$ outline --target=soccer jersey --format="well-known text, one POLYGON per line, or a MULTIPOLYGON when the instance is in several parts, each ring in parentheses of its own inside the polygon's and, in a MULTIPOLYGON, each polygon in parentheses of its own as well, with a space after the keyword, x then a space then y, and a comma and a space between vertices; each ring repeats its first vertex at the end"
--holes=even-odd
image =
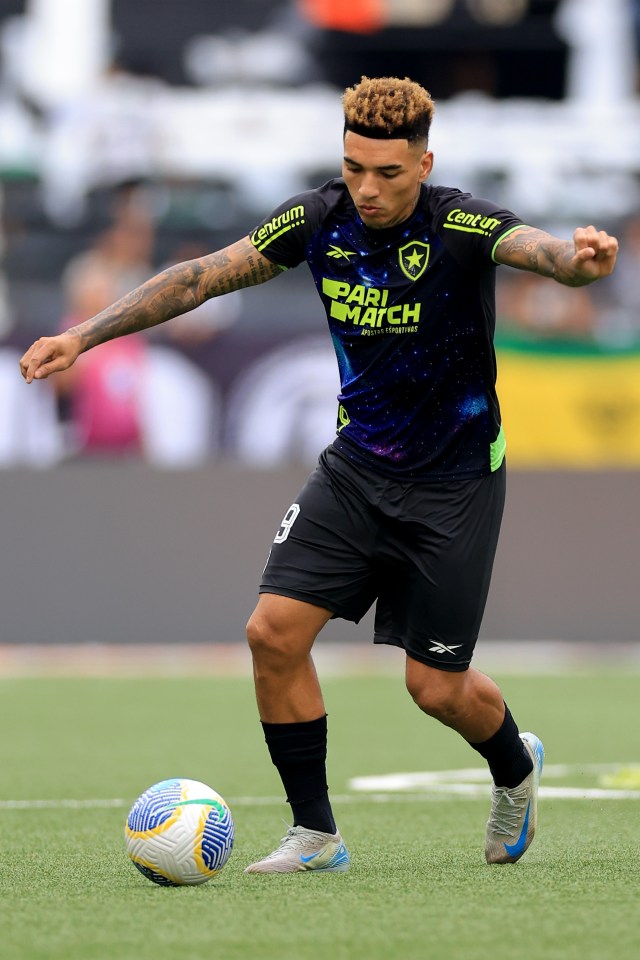
POLYGON ((480 476, 499 468, 505 448, 496 389, 496 365, 493 341, 495 322, 495 248, 499 240, 522 223, 513 213, 453 188, 423 185, 413 214, 400 224, 384 229, 369 229, 359 217, 343 180, 336 179, 286 201, 251 233, 252 244, 267 258, 288 269, 306 260, 324 305, 340 372, 336 448, 345 457, 391 477, 421 481, 480 476))

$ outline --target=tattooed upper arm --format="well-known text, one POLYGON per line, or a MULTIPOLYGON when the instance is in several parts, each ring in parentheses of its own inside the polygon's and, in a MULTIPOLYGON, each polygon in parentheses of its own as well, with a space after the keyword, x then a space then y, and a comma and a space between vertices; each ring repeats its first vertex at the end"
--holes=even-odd
POLYGON ((201 258, 200 263, 202 270, 199 293, 206 299, 265 282, 280 274, 283 268, 269 260, 256 250, 249 238, 245 237, 229 247, 201 258))
POLYGON ((537 273, 543 276, 551 277, 565 283, 571 283, 570 262, 574 255, 574 244, 555 237, 542 230, 527 226, 521 226, 507 234, 497 245, 494 255, 496 262, 537 273))
POLYGON ((247 237, 230 246, 205 257, 175 264, 144 283, 95 316, 71 329, 80 337, 83 351, 107 340, 149 328, 191 310, 210 297, 217 296, 268 280, 280 273, 282 268, 268 260, 257 251, 247 237))

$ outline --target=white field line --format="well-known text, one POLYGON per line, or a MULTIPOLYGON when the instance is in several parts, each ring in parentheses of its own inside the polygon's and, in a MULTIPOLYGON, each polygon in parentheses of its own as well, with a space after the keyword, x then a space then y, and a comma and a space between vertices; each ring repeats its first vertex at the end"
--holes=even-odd
MULTIPOLYGON (((404 772, 351 778, 348 784, 351 790, 366 792, 421 790, 441 792, 442 788, 468 783, 475 784, 490 784, 490 775, 487 768, 462 768, 453 770, 410 772, 404 772)), ((587 775, 591 776, 614 773, 631 764, 615 763, 601 764, 569 765, 565 764, 545 765, 543 771, 544 779, 555 779, 587 775)))
MULTIPOLYGON (((351 789, 364 795, 373 794, 392 794, 398 799, 404 796, 421 796, 427 798, 437 796, 473 797, 486 796, 490 777, 488 768, 467 768, 454 770, 414 772, 352 778, 348 784, 351 789)), ((540 798, 567 799, 640 799, 640 789, 631 789, 599 787, 588 787, 550 786, 540 785, 539 794, 540 798)), ((586 775, 590 776, 616 773, 634 765, 617 763, 613 764, 599 764, 571 765, 561 764, 545 766, 543 773, 545 779, 573 778, 586 775)))
MULTIPOLYGON (((427 792, 398 794, 394 793, 381 793, 333 795, 331 799, 334 805, 424 803, 454 797, 458 799, 487 799, 487 788, 472 784, 440 784, 427 792)), ((7 800, 0 801, 0 812, 12 810, 29 811, 48 809, 53 810, 72 810, 111 808, 129 809, 134 801, 120 798, 109 799, 7 800)), ((598 788, 539 787, 539 797, 557 800, 640 800, 640 790, 626 790, 598 788)), ((228 799, 231 810, 238 807, 285 806, 284 797, 255 797, 245 796, 228 799)))
MULTIPOLYGON (((354 778, 348 782, 354 793, 331 796, 335 804, 419 802, 438 800, 450 797, 474 799, 487 797, 489 778, 488 771, 483 768, 468 768, 446 771, 430 771, 354 778)), ((129 808, 134 799, 114 798, 110 799, 14 799, 0 800, 0 810, 129 808)), ((541 785, 539 795, 542 799, 640 800, 640 789, 595 788, 541 785)), ((550 779, 581 775, 599 775, 619 771, 631 765, 617 763, 575 766, 562 764, 545 766, 544 777, 550 779)), ((239 796, 227 798, 230 808, 285 805, 283 796, 239 796)))

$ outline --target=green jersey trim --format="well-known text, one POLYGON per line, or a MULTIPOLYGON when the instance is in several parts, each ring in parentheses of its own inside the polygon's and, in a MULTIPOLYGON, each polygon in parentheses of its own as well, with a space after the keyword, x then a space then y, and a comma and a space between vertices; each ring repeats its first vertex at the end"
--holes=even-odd
POLYGON ((496 440, 490 444, 490 466, 491 472, 497 471, 501 466, 505 456, 506 448, 506 439, 502 426, 501 426, 496 440))
POLYGON ((498 246, 503 240, 513 232, 529 225, 526 224, 519 224, 509 229, 499 236, 494 245, 492 249, 491 256, 492 260, 497 263, 495 256, 495 253, 498 246))
POLYGON ((489 236, 488 231, 480 228, 458 225, 459 224, 444 223, 442 228, 461 232, 477 234, 484 236, 489 236))

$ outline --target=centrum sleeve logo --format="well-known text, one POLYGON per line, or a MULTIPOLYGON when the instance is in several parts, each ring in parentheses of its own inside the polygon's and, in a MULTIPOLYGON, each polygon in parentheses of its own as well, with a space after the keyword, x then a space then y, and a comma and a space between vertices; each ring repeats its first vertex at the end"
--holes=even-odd
POLYGON ((251 236, 251 241, 258 251, 262 252, 267 246, 283 234, 305 223, 304 216, 304 205, 297 205, 274 217, 261 227, 257 228, 251 236))
POLYGON ((425 270, 429 261, 430 245, 419 241, 413 241, 399 248, 399 263, 403 272, 410 280, 414 281, 421 277, 425 270))
POLYGON ((442 228, 463 232, 477 234, 484 236, 490 236, 503 222, 495 217, 488 216, 482 213, 476 213, 464 211, 456 207, 448 213, 442 228))

